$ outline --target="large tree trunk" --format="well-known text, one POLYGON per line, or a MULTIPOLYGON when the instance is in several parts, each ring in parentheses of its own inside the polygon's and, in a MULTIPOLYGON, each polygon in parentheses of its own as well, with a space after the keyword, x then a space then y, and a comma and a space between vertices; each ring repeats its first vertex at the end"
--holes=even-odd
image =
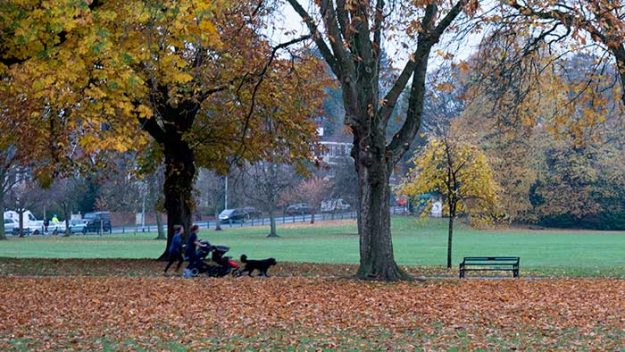
POLYGON ((269 214, 270 222, 270 232, 267 237, 279 237, 277 234, 275 217, 274 212, 273 210, 270 210, 268 216, 269 214))
POLYGON ((215 221, 216 219, 215 231, 221 231, 222 229, 220 223, 219 215, 219 211, 217 209, 215 212, 215 221))
POLYGON ((174 141, 170 141, 164 145, 165 161, 165 178, 164 183, 165 209, 167 213, 167 245, 164 252, 159 259, 164 260, 167 256, 167 252, 174 234, 173 226, 177 224, 183 225, 185 229, 185 234, 189 233, 192 222, 193 199, 192 195, 193 189, 193 182, 195 177, 196 171, 193 152, 187 143, 179 139, 174 141))
POLYGON ((395 262, 391 235, 390 216, 390 191, 389 181, 391 168, 387 164, 384 152, 383 138, 381 138, 382 146, 377 148, 367 147, 367 151, 359 152, 360 141, 355 137, 354 149, 356 149, 356 170, 358 174, 359 186, 360 210, 358 225, 360 241, 360 265, 357 276, 362 279, 377 279, 389 281, 393 281, 410 278, 407 274, 402 271, 395 262))

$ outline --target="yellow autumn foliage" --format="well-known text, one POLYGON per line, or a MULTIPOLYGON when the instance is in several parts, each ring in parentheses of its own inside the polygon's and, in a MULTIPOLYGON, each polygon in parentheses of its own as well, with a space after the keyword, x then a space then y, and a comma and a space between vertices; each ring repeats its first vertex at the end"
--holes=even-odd
POLYGON ((316 137, 313 117, 318 115, 327 79, 318 60, 292 51, 298 58, 296 71, 291 60, 276 57, 262 84, 258 82, 271 52, 270 42, 258 30, 264 26, 263 11, 255 1, 202 0, 140 2, 116 0, 99 2, 64 0, 11 0, 0 3, 0 76, 5 79, 0 84, 4 124, 14 127, 18 120, 23 127, 17 131, 22 139, 37 147, 32 159, 55 159, 42 165, 57 165, 59 161, 88 157, 92 153, 111 151, 122 152, 145 149, 150 139, 144 128, 148 120, 161 128, 182 126, 176 133, 192 144, 200 165, 225 169, 226 156, 239 153, 248 159, 262 158, 268 149, 289 149, 294 158, 309 158, 316 137), (279 139, 268 136, 264 127, 269 111, 277 121, 279 139), (62 146, 51 152, 49 147, 52 137, 62 146), (179 111, 194 111, 193 120, 179 111), (255 18, 249 14, 255 11, 260 14, 255 18))
POLYGON ((432 138, 421 152, 416 154, 413 160, 415 166, 400 188, 400 193, 414 197, 426 193, 440 193, 443 197, 443 211, 454 216, 461 213, 467 214, 473 224, 483 224, 492 222, 494 218, 498 199, 497 193, 499 189, 490 166, 485 155, 478 147, 467 142, 454 140, 450 137, 443 138, 432 138))

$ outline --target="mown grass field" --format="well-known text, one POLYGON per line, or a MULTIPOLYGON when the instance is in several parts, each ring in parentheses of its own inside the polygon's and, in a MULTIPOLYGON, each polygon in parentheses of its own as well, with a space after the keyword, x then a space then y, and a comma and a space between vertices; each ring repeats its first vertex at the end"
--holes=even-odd
MULTIPOLYGON (((464 256, 487 255, 507 255, 520 256, 522 268, 543 268, 551 270, 591 275, 596 274, 625 272, 625 232, 608 232, 569 230, 528 230, 516 229, 494 230, 477 230, 461 225, 456 228, 454 237, 453 254, 454 267, 464 256)), ((242 228, 238 227, 227 228, 220 232, 204 228, 199 235, 214 244, 223 244, 231 247, 230 255, 236 257, 244 253, 251 257, 277 257, 280 261, 297 262, 358 264, 358 239, 354 221, 278 226, 280 238, 270 240, 264 236, 269 230, 265 227, 242 228)), ((78 235, 70 237, 46 236, 33 236, 25 238, 11 238, 0 243, 0 257, 31 258, 157 258, 164 249, 164 242, 155 240, 155 233, 129 233, 116 235, 78 235)), ((394 217, 392 226, 393 240, 396 259, 400 265, 413 266, 444 265, 446 260, 447 224, 445 220, 418 220, 407 217, 394 217)))

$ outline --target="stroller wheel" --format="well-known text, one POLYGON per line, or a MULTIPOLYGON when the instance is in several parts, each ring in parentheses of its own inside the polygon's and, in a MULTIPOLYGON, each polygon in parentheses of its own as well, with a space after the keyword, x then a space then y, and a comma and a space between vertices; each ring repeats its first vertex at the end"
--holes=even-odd
POLYGON ((191 269, 191 273, 193 277, 198 276, 199 272, 200 271, 196 268, 192 268, 194 269, 191 269))
POLYGON ((239 269, 235 269, 231 271, 231 275, 234 277, 240 277, 241 275, 241 273, 239 269))

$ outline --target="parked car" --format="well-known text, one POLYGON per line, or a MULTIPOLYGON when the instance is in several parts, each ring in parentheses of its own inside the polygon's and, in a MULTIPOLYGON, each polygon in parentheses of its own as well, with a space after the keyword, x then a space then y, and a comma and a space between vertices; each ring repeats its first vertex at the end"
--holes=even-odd
POLYGON ((60 221, 57 223, 50 223, 47 228, 47 233, 51 233, 57 235, 55 234, 60 234, 64 233, 66 229, 66 225, 65 221, 60 221))
POLYGON ((85 221, 85 225, 83 229, 83 233, 87 233, 91 232, 100 233, 100 231, 112 233, 112 227, 110 217, 110 212, 106 211, 100 211, 96 212, 86 213, 83 218, 85 221))
POLYGON ((310 214, 312 211, 312 209, 308 204, 304 203, 297 203, 288 206, 284 212, 288 215, 299 215, 310 214))
POLYGON ((351 205, 339 197, 338 199, 332 199, 324 201, 322 201, 321 206, 321 211, 324 212, 335 212, 346 211, 350 209, 351 205))
POLYGON ((70 220, 69 229, 71 234, 80 233, 86 233, 87 220, 81 219, 72 219, 74 220, 70 220))
MULTIPOLYGON (((19 229, 20 229, 18 220, 11 218, 5 218, 4 221, 5 230, 5 234, 19 235, 19 229)), ((25 226, 24 225, 23 230, 24 235, 29 235, 33 234, 33 232, 31 228, 25 226)), ((35 233, 38 234, 39 232, 35 233)))
POLYGON ((17 235, 19 230, 19 224, 18 220, 5 218, 4 221, 4 228, 5 234, 10 234, 17 235))
POLYGON ((255 218, 259 217, 262 213, 262 212, 253 207, 242 207, 244 208, 240 208, 245 211, 251 218, 255 218))
POLYGON ((250 215, 242 208, 236 208, 234 209, 226 209, 219 214, 219 218, 220 222, 224 223, 233 222, 244 222, 250 218, 250 215))

